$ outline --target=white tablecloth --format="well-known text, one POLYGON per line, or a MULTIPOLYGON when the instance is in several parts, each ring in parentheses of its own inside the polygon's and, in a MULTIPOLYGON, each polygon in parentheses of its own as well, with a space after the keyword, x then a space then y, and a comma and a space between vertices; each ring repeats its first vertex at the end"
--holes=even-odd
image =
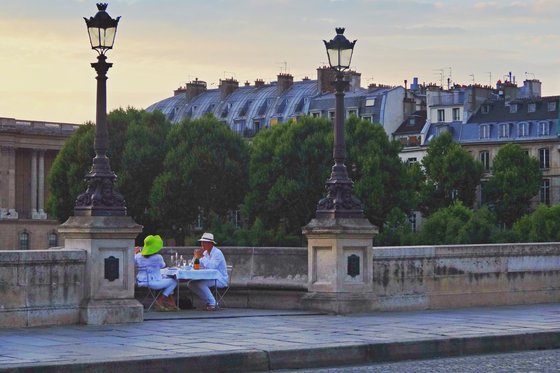
POLYGON ((162 269, 162 274, 175 277, 180 280, 215 280, 219 279, 219 274, 218 270, 212 269, 202 269, 198 270, 190 269, 174 269, 169 268, 165 269, 162 269))

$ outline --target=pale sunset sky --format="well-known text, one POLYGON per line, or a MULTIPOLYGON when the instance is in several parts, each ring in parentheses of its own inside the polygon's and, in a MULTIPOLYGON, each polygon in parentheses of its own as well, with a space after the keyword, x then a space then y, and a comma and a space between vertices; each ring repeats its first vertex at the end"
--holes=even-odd
MULTIPOLYGON (((173 94, 173 90, 196 78, 207 82, 209 88, 216 88, 220 79, 234 77, 242 84, 260 78, 270 83, 281 72, 291 73, 296 80, 316 77, 316 68, 327 62, 323 39, 330 40, 335 34, 335 27, 345 27, 348 39, 357 40, 351 68, 362 73, 362 87, 374 82, 399 86, 417 76, 422 83, 447 81, 448 76, 457 84, 493 84, 511 71, 519 84, 526 78, 542 80, 542 95, 560 95, 560 0, 483 1, 454 0, 120 0, 111 0, 107 10, 112 17, 121 16, 114 48, 108 52, 108 61, 114 64, 108 74, 108 111, 120 107, 144 108, 173 94)), ((83 17, 95 16, 97 0, 0 0, 0 117, 57 122, 78 123, 95 120, 95 72, 89 65, 96 60, 96 52, 91 50, 83 17)))

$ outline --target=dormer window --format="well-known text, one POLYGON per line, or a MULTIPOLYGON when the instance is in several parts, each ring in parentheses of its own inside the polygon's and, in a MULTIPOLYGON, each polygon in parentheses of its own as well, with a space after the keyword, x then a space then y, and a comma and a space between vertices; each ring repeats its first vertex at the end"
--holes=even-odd
POLYGON ((501 124, 500 125, 500 136, 501 138, 505 138, 509 137, 509 131, 510 127, 509 123, 503 123, 501 124))
POLYGON ((556 109, 556 103, 555 101, 553 102, 548 102, 548 111, 555 111, 556 109))
POLYGON ((480 126, 480 138, 482 139, 486 139, 490 137, 490 125, 486 124, 484 124, 480 126))
POLYGON ((510 109, 510 113, 517 113, 518 107, 518 105, 516 104, 510 104, 509 109, 510 109))
POLYGON ((548 136, 549 134, 550 129, 549 122, 547 121, 540 121, 538 125, 539 136, 548 136))
POLYGON ((374 98, 367 98, 365 104, 366 107, 370 107, 375 106, 376 99, 374 98))
POLYGON ((519 124, 519 137, 525 137, 529 135, 529 124, 526 122, 522 122, 520 123, 519 124))
POLYGON ((439 109, 437 110, 438 122, 445 122, 445 113, 444 109, 439 109))
POLYGON ((481 108, 481 112, 482 114, 486 114, 490 112, 490 105, 486 104, 483 104, 481 108))
POLYGON ((535 112, 536 110, 536 103, 529 103, 528 106, 528 112, 535 112))

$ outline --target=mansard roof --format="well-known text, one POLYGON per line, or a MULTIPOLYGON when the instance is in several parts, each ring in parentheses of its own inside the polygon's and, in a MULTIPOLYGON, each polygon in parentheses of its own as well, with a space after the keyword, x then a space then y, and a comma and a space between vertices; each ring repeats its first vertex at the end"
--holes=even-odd
POLYGON ((413 113, 408 116, 397 129, 393 134, 397 136, 401 135, 416 134, 420 133, 426 123, 427 117, 427 110, 421 110, 413 113))

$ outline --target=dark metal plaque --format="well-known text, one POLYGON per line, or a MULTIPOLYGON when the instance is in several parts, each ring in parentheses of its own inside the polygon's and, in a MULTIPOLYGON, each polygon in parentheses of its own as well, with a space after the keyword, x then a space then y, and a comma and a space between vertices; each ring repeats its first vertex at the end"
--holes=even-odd
POLYGON ((360 257, 354 254, 353 254, 347 257, 347 274, 353 278, 360 274, 360 257))
POLYGON ((119 259, 113 256, 104 259, 104 278, 108 280, 109 281, 113 281, 119 278, 119 259))

